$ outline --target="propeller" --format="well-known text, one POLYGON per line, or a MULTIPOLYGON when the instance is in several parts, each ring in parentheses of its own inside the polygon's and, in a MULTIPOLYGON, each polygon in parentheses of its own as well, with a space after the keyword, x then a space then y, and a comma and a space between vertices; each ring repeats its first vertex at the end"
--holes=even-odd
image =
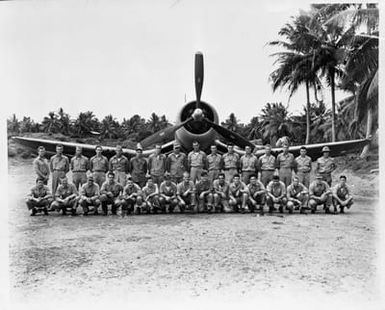
POLYGON ((203 55, 200 51, 195 54, 195 81, 196 101, 196 109, 200 109, 200 102, 203 84, 204 72, 204 68, 203 55))

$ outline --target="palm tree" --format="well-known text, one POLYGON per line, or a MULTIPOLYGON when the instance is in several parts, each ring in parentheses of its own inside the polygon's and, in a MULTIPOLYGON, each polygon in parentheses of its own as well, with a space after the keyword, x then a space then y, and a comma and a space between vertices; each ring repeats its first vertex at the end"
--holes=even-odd
POLYGON ((114 117, 110 114, 111 115, 108 115, 102 120, 100 128, 101 130, 101 135, 103 139, 106 138, 111 139, 118 138, 120 134, 120 126, 119 124, 114 117))
POLYGON ((147 125, 147 129, 153 133, 154 133, 160 130, 161 129, 161 125, 159 117, 156 113, 153 112, 149 120, 146 125, 147 125))
POLYGON ((146 125, 145 119, 141 117, 142 116, 136 114, 129 119, 123 119, 122 126, 123 133, 126 138, 129 138, 134 140, 137 141, 141 140, 142 137, 148 135, 149 133, 146 129, 145 123, 146 125))
POLYGON ((223 122, 222 121, 222 126, 223 126, 228 129, 234 132, 235 132, 239 131, 240 125, 239 126, 238 121, 234 113, 231 113, 227 119, 223 122))
POLYGON ((64 112, 63 108, 60 108, 58 112, 58 119, 60 130, 64 135, 69 135, 71 130, 71 121, 69 115, 69 114, 64 112))
POLYGON ((74 125, 74 130, 77 135, 81 137, 84 137, 89 134, 93 132, 97 132, 99 129, 99 121, 91 111, 86 111, 88 112, 83 112, 79 113, 78 118, 75 120, 74 125))
POLYGON ((7 129, 9 133, 19 133, 20 129, 20 122, 17 118, 15 114, 13 114, 11 119, 7 119, 7 129))
POLYGON ((59 132, 60 126, 57 115, 56 116, 55 112, 49 112, 48 116, 45 116, 42 122, 42 131, 50 134, 59 132))
POLYGON ((256 116, 254 116, 246 126, 247 128, 247 138, 251 140, 260 139, 262 138, 262 125, 258 117, 256 116))
POLYGON ((30 117, 26 117, 24 116, 22 121, 20 123, 20 131, 23 132, 32 132, 35 128, 35 124, 33 120, 32 121, 30 117))

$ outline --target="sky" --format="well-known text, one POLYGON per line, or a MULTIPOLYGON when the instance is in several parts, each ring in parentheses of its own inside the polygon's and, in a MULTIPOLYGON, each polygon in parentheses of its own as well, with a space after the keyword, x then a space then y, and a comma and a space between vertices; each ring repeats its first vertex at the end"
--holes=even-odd
MULTIPOLYGON (((148 119, 152 112, 166 116, 172 123, 184 103, 195 99, 194 78, 194 53, 200 51, 204 54, 205 71, 202 99, 216 107, 221 122, 232 112, 242 122, 248 122, 254 116, 258 115, 267 102, 281 102, 289 107, 291 113, 299 113, 306 101, 305 88, 301 88, 289 101, 287 91, 273 92, 268 78, 273 69, 274 58, 269 56, 278 50, 265 45, 270 41, 279 39, 278 30, 301 10, 309 10, 309 2, 302 0, 237 1, 221 0, 150 0, 144 1, 94 0, 52 1, 10 1, 0 2, 0 83, 3 87, 0 95, 6 118, 15 113, 18 118, 29 116, 36 121, 40 121, 51 111, 57 111, 61 107, 74 118, 81 112, 90 110, 100 119, 110 113, 119 120, 138 114, 148 119)), ((330 103, 329 89, 324 88, 325 102, 330 103)), ((337 94, 337 100, 343 98, 344 94, 337 94)))

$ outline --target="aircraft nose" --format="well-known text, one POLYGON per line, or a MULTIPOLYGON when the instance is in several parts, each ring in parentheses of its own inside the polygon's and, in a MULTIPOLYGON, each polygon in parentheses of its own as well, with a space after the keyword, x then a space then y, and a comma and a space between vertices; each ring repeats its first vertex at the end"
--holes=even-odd
POLYGON ((193 119, 196 120, 201 120, 203 117, 203 112, 200 108, 196 108, 198 109, 195 109, 192 115, 193 119))

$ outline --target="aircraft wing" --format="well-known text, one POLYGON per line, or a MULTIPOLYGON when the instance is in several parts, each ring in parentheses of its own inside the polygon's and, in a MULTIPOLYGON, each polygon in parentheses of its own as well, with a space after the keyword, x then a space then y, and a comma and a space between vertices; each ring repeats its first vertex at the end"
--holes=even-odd
MULTIPOLYGON (((52 155, 56 153, 56 144, 63 144, 63 153, 71 157, 75 154, 75 150, 77 146, 82 147, 84 156, 91 157, 95 155, 95 145, 79 143, 67 142, 60 141, 56 140, 49 140, 32 138, 24 137, 12 137, 15 141, 24 146, 31 149, 32 151, 37 152, 38 146, 44 146, 48 155, 52 155)), ((115 147, 109 146, 103 146, 103 154, 109 158, 115 154, 115 147)), ((170 152, 172 149, 174 141, 171 141, 167 143, 162 145, 162 151, 166 153, 170 152)), ((123 154, 128 155, 131 157, 136 155, 136 149, 123 148, 123 154)), ((143 155, 147 156, 153 153, 154 151, 153 149, 143 150, 143 155)))

